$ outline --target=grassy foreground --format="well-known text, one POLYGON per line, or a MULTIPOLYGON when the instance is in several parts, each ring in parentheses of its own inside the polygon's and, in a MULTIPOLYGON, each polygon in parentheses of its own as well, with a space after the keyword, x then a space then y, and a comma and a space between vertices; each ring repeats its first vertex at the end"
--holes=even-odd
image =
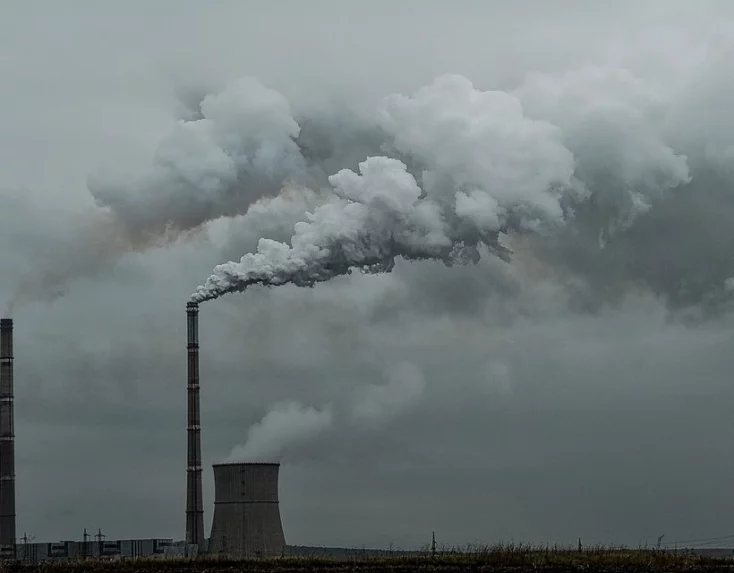
POLYGON ((141 559, 117 561, 74 561, 33 565, 0 565, 2 573, 24 572, 67 573, 232 573, 243 571, 258 573, 298 573, 310 571, 329 573, 408 573, 412 572, 433 573, 460 571, 508 572, 541 571, 547 573, 570 571, 631 573, 657 571, 734 571, 734 559, 714 558, 648 550, 606 549, 588 549, 581 551, 562 549, 537 549, 520 546, 501 546, 480 550, 447 553, 380 557, 363 556, 357 551, 350 558, 290 557, 262 559, 232 560, 211 558, 162 560, 158 559, 141 559))

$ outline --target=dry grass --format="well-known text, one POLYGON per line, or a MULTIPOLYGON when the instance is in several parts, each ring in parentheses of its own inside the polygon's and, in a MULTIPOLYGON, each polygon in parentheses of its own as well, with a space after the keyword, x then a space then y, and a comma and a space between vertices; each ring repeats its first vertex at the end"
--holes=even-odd
POLYGON ((494 572, 513 572, 532 571, 550 573, 566 571, 590 571, 629 573, 647 571, 734 571, 734 561, 650 550, 634 550, 602 547, 585 549, 581 551, 565 548, 508 544, 489 547, 476 546, 452 549, 443 548, 433 555, 429 552, 396 556, 370 556, 357 550, 348 557, 339 558, 309 557, 288 557, 261 559, 233 560, 210 558, 165 560, 155 559, 138 559, 115 562, 97 561, 54 563, 45 563, 33 566, 7 565, 2 568, 6 573, 36 571, 46 573, 159 573, 232 573, 248 571, 255 573, 304 573, 308 571, 320 571, 334 573, 407 573, 411 572, 436 573, 459 571, 494 572))

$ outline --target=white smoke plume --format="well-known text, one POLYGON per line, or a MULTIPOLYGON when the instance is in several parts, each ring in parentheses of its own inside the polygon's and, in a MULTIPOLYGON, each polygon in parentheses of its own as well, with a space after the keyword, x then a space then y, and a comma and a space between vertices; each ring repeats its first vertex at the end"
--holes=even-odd
POLYGON ((604 69, 592 65, 557 76, 537 73, 530 74, 522 86, 513 92, 522 103, 528 116, 547 119, 562 130, 564 143, 577 159, 576 177, 595 192, 594 200, 598 204, 613 207, 617 215, 610 220, 600 222, 602 234, 611 236, 631 226, 638 216, 649 211, 654 201, 663 197, 672 189, 690 182, 691 178, 686 156, 676 151, 663 140, 666 113, 672 103, 666 91, 653 83, 640 80, 626 70, 604 69))
POLYGON ((378 149, 382 140, 375 136, 376 128, 363 125, 357 118, 347 125, 332 112, 323 113, 297 120, 287 98, 250 77, 244 77, 209 93, 183 91, 179 119, 157 147, 147 170, 137 175, 105 173, 90 175, 86 184, 98 209, 85 213, 71 227, 72 231, 67 240, 50 244, 47 260, 37 260, 10 296, 8 309, 24 301, 50 301, 65 295, 70 281, 106 272, 127 253, 170 246, 178 239, 198 236, 205 223, 225 217, 237 220, 258 200, 276 197, 285 187, 291 216, 277 221, 262 217, 244 231, 235 233, 230 245, 244 242, 242 236, 260 232, 281 237, 284 224, 289 237, 293 225, 314 202, 315 192, 302 186, 307 184, 315 188, 326 181, 325 169, 332 165, 355 164, 368 148, 378 149), (299 203, 303 203, 296 216, 293 212, 299 203))
POLYGON ((370 119, 344 110, 296 109, 284 95, 247 76, 205 95, 193 94, 185 104, 187 113, 157 148, 148 171, 136 177, 89 176, 88 188, 100 209, 88 227, 96 232, 79 234, 70 247, 55 248, 54 265, 37 265, 14 300, 61 297, 69 280, 105 270, 127 252, 166 245, 183 235, 196 234, 207 222, 225 217, 231 220, 232 237, 221 255, 234 261, 221 265, 191 299, 201 301, 257 283, 310 285, 357 268, 370 272, 390 271, 396 257, 439 259, 447 263, 478 261, 481 246, 508 260, 510 255, 498 238, 507 231, 538 232, 544 236, 565 226, 582 211, 598 245, 605 246, 672 189, 691 181, 686 155, 675 151, 662 137, 673 95, 625 71, 586 67, 558 76, 532 73, 518 89, 506 91, 479 90, 464 76, 444 75, 410 95, 387 95, 370 119), (83 242, 101 245, 86 258, 83 242), (271 202, 281 191, 289 197, 271 202))
POLYGON ((310 407, 306 407, 296 402, 284 402, 276 405, 265 416, 261 421, 251 427, 248 433, 248 438, 245 444, 234 448, 226 461, 233 462, 245 460, 250 461, 268 461, 280 458, 289 448, 312 439, 331 427, 333 416, 330 404, 320 410, 310 407))
POLYGON ((415 364, 404 361, 393 366, 386 371, 387 382, 357 389, 349 401, 342 405, 343 411, 328 403, 319 409, 305 406, 297 402, 282 402, 277 404, 257 423, 249 428, 247 442, 233 448, 226 462, 278 461, 297 448, 315 440, 327 432, 348 425, 356 425, 362 429, 368 427, 373 429, 384 426, 397 417, 406 412, 423 398, 426 385, 423 373, 415 364))
POLYGON ((310 286, 358 268, 366 272, 391 271, 398 256, 409 260, 438 259, 449 265, 479 260, 479 245, 506 259, 509 252, 499 243, 499 233, 511 229, 548 231, 564 223, 563 198, 577 197, 584 191, 573 178, 574 162, 572 154, 562 145, 560 132, 548 123, 525 118, 518 100, 502 92, 481 92, 460 76, 443 76, 411 98, 389 98, 380 114, 384 129, 395 134, 395 147, 424 165, 422 189, 403 161, 388 157, 370 157, 359 164, 359 174, 345 168, 329 178, 333 199, 307 214, 308 221, 296 223, 290 244, 261 238, 256 252, 247 254, 239 261, 216 266, 213 275, 190 298, 198 303, 257 284, 310 286))
POLYGON ((529 119, 516 96, 500 91, 483 91, 476 89, 468 79, 454 74, 438 77, 431 85, 420 89, 413 96, 395 95, 387 97, 377 115, 382 128, 394 137, 394 146, 400 153, 417 160, 423 168, 422 183, 428 196, 441 202, 457 200, 457 193, 465 206, 459 210, 467 216, 466 207, 475 207, 481 212, 473 219, 489 232, 502 228, 505 218, 515 212, 520 227, 562 223, 564 214, 560 202, 561 195, 575 189, 581 193, 581 188, 573 186, 574 156, 563 144, 561 130, 547 121, 529 119), (473 199, 470 205, 465 204, 467 194, 473 199))

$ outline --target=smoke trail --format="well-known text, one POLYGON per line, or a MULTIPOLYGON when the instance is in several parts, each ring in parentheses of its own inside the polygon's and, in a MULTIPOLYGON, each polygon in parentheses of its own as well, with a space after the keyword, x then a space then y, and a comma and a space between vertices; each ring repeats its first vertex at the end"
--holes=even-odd
POLYGON ((198 303, 257 284, 310 286, 358 268, 365 272, 389 272, 398 256, 409 260, 436 259, 448 264, 477 262, 480 244, 506 260, 510 253, 499 242, 500 233, 509 229, 548 231, 564 223, 563 198, 581 196, 585 190, 573 179, 574 165, 573 155, 562 145, 560 131, 549 123, 525 118, 518 100, 502 92, 480 92, 460 76, 443 76, 411 98, 399 97, 388 99, 380 115, 384 128, 396 134, 395 146, 427 167, 422 171, 423 189, 402 161, 384 156, 370 157, 359 164, 359 173, 344 169, 329 177, 333 198, 306 215, 308 220, 296 224, 290 244, 261 238, 256 252, 247 254, 239 261, 217 266, 212 275, 190 298, 198 303))

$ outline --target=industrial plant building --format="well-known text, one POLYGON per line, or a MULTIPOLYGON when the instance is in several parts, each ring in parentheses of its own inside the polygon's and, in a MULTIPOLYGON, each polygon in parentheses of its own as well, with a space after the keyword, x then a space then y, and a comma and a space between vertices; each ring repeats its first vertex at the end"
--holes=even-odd
POLYGON ((182 543, 176 543, 171 539, 138 539, 134 540, 102 541, 91 540, 85 541, 65 541, 54 543, 19 543, 16 548, 16 560, 24 564, 35 564, 48 561, 55 561, 97 559, 116 560, 128 558, 166 558, 190 556, 189 549, 182 543))
POLYGON ((13 319, 0 319, 0 559, 32 564, 44 561, 80 559, 121 559, 141 557, 190 557, 202 555, 236 558, 279 556, 286 554, 286 545, 279 509, 278 487, 279 463, 231 463, 214 465, 215 495, 213 520, 210 538, 205 537, 202 487, 199 362, 198 307, 197 303, 187 303, 187 443, 185 540, 176 542, 171 539, 151 539, 104 541, 100 533, 100 540, 65 541, 54 543, 29 543, 16 537, 14 424, 13 416, 14 384, 13 319))

